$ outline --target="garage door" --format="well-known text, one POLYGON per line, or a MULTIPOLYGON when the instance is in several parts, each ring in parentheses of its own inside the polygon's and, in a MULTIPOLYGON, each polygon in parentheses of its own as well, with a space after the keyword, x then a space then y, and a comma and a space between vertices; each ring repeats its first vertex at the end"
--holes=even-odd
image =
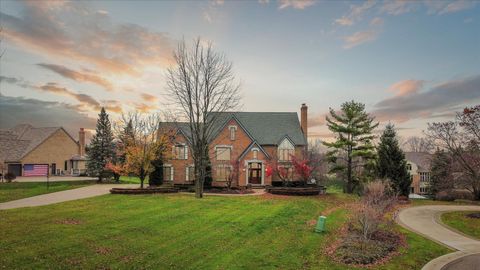
POLYGON ((8 164, 8 172, 10 172, 16 175, 17 176, 21 176, 21 168, 22 168, 21 164, 8 164))

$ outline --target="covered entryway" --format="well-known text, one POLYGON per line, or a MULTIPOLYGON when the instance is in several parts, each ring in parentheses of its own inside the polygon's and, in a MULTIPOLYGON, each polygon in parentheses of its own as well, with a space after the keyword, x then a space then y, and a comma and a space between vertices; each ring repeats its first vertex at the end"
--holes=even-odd
POLYGON ((21 176, 22 170, 22 165, 20 164, 8 164, 8 172, 13 173, 16 177, 21 176))
POLYGON ((260 162, 249 162, 248 165, 248 172, 247 176, 248 180, 248 184, 256 185, 260 185, 263 184, 263 180, 262 163, 260 162))

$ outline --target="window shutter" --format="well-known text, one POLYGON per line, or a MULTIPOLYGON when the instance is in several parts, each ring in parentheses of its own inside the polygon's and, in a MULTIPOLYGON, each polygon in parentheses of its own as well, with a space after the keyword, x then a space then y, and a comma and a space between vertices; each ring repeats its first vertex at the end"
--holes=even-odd
POLYGON ((185 145, 184 158, 186 161, 188 158, 188 145, 185 145))
POLYGON ((172 165, 171 169, 171 173, 170 180, 173 181, 174 179, 174 168, 172 165))
POLYGON ((188 165, 185 169, 186 181, 189 181, 189 168, 188 165))
POLYGON ((172 156, 174 160, 176 158, 175 153, 175 148, 176 148, 174 144, 172 147, 172 156))

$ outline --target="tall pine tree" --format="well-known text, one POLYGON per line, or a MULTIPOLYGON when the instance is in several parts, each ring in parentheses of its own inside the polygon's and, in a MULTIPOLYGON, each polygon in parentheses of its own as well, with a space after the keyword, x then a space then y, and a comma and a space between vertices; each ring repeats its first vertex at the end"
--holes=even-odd
POLYGON ((385 129, 381 137, 379 146, 378 147, 378 173, 379 177, 388 179, 391 181, 392 189, 399 194, 405 196, 409 196, 411 181, 407 168, 407 163, 404 152, 400 148, 395 130, 393 124, 388 124, 385 129))
POLYGON ((88 155, 87 170, 90 175, 97 176, 100 183, 103 177, 103 173, 107 162, 111 160, 115 155, 112 130, 108 115, 102 106, 96 126, 96 133, 93 137, 88 150, 88 155))
POLYGON ((336 141, 330 143, 325 141, 324 144, 331 149, 327 154, 327 160, 333 165, 329 171, 343 174, 345 183, 343 192, 352 193, 360 183, 362 175, 365 171, 369 169, 369 165, 375 157, 374 147, 372 143, 374 136, 372 132, 379 124, 374 122, 374 117, 372 117, 364 110, 366 105, 352 101, 343 103, 341 107, 341 112, 337 113, 334 109, 330 108, 330 118, 328 115, 326 118, 328 128, 336 135, 336 141))
POLYGON ((455 186, 453 184, 452 169, 452 164, 453 162, 448 153, 442 150, 437 149, 432 158, 431 165, 431 181, 430 192, 434 195, 443 190, 451 189, 455 186))

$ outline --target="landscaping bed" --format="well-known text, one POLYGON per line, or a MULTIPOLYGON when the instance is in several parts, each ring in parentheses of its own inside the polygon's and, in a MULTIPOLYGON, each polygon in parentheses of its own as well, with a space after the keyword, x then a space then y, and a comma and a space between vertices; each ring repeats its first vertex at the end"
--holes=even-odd
POLYGON ((205 188, 204 193, 225 194, 249 194, 256 193, 251 189, 237 189, 215 188, 209 188, 211 189, 206 189, 205 188))
POLYGON ((150 187, 146 188, 112 188, 110 191, 111 194, 133 194, 131 195, 138 194, 147 194, 168 193, 177 193, 178 189, 170 187, 150 187))
POLYGON ((272 187, 267 187, 266 190, 268 193, 280 195, 301 196, 312 196, 316 195, 325 194, 326 192, 326 188, 324 187, 315 186, 297 187, 278 187, 270 186, 272 187))
POLYGON ((341 239, 334 243, 330 249, 329 253, 336 262, 358 267, 372 266, 385 263, 396 254, 400 247, 406 246, 406 241, 404 236, 392 231, 380 230, 375 232, 368 240, 364 239, 360 231, 356 229, 349 229, 348 232, 343 235, 341 239))

